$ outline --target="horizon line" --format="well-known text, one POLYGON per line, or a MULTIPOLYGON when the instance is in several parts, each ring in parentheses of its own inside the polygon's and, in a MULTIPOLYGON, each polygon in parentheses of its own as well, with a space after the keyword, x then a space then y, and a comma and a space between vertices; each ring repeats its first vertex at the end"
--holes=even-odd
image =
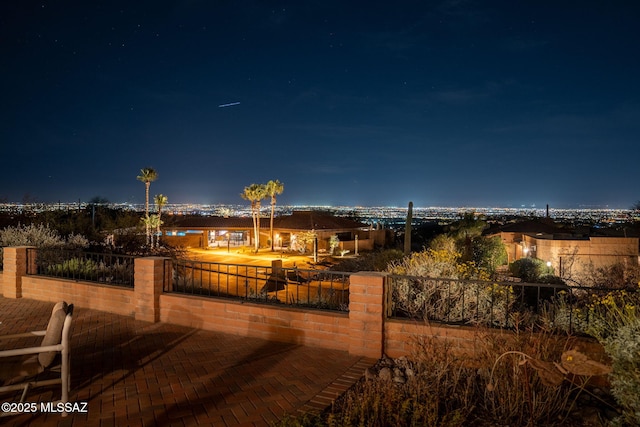
MULTIPOLYGON (((553 207, 549 205, 541 207, 534 205, 511 206, 495 205, 465 205, 415 206, 414 204, 413 209, 456 209, 460 210, 483 209, 520 210, 544 210, 549 209, 550 211, 567 210, 612 210, 633 211, 633 208, 612 207, 608 205, 578 205, 574 207, 553 207)), ((294 208, 298 207, 307 208, 325 208, 372 209, 380 208, 393 209, 408 209, 408 206, 388 205, 348 205, 340 204, 336 205, 318 204, 281 204, 276 206, 280 208, 294 208)), ((0 206, 30 206, 45 205, 52 206, 59 205, 70 206, 87 205, 92 204, 88 201, 79 201, 65 202, 60 201, 54 202, 0 202, 0 206)), ((241 203, 205 203, 184 202, 180 203, 167 203, 167 206, 195 206, 204 207, 249 206, 241 203)), ((145 202, 112 202, 108 201, 105 203, 96 203, 100 205, 115 205, 138 206, 144 206, 145 202)))

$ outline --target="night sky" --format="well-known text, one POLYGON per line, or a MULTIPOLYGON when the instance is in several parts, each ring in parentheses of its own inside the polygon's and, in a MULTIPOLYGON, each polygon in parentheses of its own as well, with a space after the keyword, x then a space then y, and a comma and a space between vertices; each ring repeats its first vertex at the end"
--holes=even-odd
POLYGON ((151 195, 162 193, 173 203, 246 203, 239 196, 245 186, 278 178, 285 186, 279 204, 405 206, 411 199, 416 206, 592 206, 629 207, 640 199, 640 1, 410 1, 108 0, 56 1, 5 0, 0 6, 0 138, 1 144, 0 201, 69 202, 100 197, 113 202, 144 202, 144 185, 135 179, 143 167, 154 167, 160 176, 151 186, 151 195))

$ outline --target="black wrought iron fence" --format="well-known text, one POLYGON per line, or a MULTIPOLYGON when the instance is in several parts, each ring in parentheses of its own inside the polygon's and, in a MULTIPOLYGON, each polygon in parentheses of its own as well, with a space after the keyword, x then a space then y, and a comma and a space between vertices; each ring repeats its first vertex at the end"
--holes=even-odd
POLYGON ((277 268, 261 266, 237 264, 227 264, 186 260, 173 260, 172 280, 167 282, 164 291, 178 293, 214 297, 236 299, 261 303, 282 304, 319 309, 348 311, 349 273, 318 270, 309 270, 294 268, 277 268))
POLYGON ((390 275, 387 282, 387 313, 388 317, 417 319, 441 322, 448 324, 473 324, 493 327, 510 328, 524 325, 545 327, 553 330, 571 333, 585 333, 588 328, 588 310, 584 309, 594 297, 605 295, 615 290, 610 288, 589 288, 552 284, 541 284, 514 282, 496 282, 390 275))
POLYGON ((134 287, 134 261, 136 257, 132 256, 85 252, 80 250, 69 250, 53 248, 28 248, 27 253, 27 274, 31 274, 80 281, 84 281, 126 287, 134 287))

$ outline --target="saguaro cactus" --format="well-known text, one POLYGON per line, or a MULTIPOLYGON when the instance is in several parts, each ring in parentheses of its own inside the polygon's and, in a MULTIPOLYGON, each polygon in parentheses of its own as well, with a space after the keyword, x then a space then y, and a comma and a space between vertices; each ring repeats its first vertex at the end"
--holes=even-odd
POLYGON ((410 201, 408 205, 408 209, 406 223, 405 228, 404 247, 404 251, 405 255, 410 254, 411 250, 411 243, 412 221, 412 216, 413 202, 410 201))

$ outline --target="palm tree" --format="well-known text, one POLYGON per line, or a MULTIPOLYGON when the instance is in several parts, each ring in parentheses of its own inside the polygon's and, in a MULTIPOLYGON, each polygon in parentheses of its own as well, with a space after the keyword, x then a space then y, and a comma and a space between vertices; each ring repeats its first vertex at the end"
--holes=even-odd
POLYGON ((252 184, 249 186, 244 188, 244 192, 240 194, 242 198, 251 202, 251 207, 254 229, 255 251, 258 252, 259 248, 259 239, 260 217, 260 208, 261 200, 267 196, 266 186, 263 184, 252 184))
MULTIPOLYGON (((145 218, 149 218, 149 195, 150 183, 154 181, 158 178, 157 172, 151 167, 141 169, 141 174, 136 178, 145 184, 145 218)), ((150 241, 150 230, 149 223, 145 222, 146 227, 147 243, 151 242, 150 241)))
POLYGON ((276 201, 276 195, 281 195, 284 189, 284 184, 276 180, 270 180, 266 185, 266 191, 267 195, 271 198, 271 205, 270 228, 271 251, 274 251, 274 235, 273 231, 274 213, 276 201))
MULTIPOLYGON (((161 217, 162 208, 167 204, 168 200, 167 196, 164 196, 163 194, 159 194, 154 197, 154 201, 157 207, 158 225, 157 223, 156 234, 160 237, 160 225, 162 224, 161 217)), ((158 236, 156 243, 159 245, 159 238, 158 236)))
MULTIPOLYGON (((148 230, 153 229, 159 228, 162 223, 158 215, 153 214, 142 219, 143 222, 148 230)), ((150 233, 149 239, 150 237, 149 243, 151 248, 158 245, 158 240, 156 240, 154 245, 154 235, 150 233)))

